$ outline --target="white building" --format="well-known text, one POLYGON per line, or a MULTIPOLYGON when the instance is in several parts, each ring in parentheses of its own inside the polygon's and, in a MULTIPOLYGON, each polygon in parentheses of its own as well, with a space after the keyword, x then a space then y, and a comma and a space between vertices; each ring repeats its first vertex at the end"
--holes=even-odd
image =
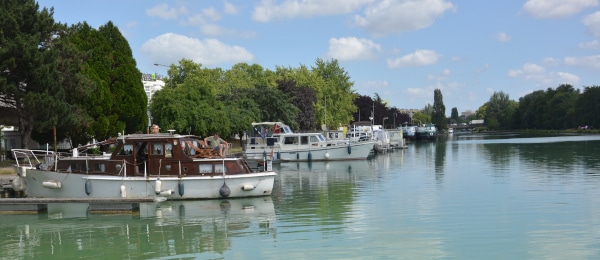
POLYGON ((154 74, 142 74, 142 82, 149 102, 155 92, 161 89, 165 86, 165 82, 163 81, 161 76, 154 74))

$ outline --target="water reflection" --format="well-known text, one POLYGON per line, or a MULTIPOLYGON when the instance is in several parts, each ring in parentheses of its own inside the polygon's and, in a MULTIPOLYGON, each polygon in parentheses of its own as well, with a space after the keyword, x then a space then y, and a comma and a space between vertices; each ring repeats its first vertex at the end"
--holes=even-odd
POLYGON ((0 247, 4 257, 11 259, 56 257, 61 258, 78 258, 82 256, 89 258, 123 259, 128 258, 155 258, 202 253, 220 255, 232 248, 235 237, 250 236, 273 238, 276 232, 274 227, 275 215, 273 203, 270 197, 246 199, 166 202, 160 203, 141 203, 139 213, 90 213, 87 204, 49 204, 48 214, 22 215, 4 215, 0 231, 6 238, 0 247))

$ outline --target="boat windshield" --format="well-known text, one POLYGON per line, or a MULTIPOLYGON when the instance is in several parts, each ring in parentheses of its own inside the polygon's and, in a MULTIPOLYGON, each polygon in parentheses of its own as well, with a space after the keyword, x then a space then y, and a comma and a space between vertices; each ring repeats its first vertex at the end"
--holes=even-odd
POLYGON ((321 134, 317 135, 317 136, 320 142, 325 142, 326 140, 326 138, 321 134))

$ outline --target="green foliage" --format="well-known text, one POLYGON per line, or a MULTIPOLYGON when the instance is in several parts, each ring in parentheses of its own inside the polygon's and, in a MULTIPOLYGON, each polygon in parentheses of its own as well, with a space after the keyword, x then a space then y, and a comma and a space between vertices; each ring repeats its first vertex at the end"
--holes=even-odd
POLYGON ((431 116, 421 111, 414 113, 413 117, 413 123, 416 125, 422 125, 431 122, 432 119, 431 116))
POLYGON ((432 119, 432 123, 435 124, 438 129, 446 129, 447 127, 447 120, 445 114, 445 106, 443 102, 443 97, 440 89, 435 89, 434 92, 434 102, 431 115, 432 119))
POLYGON ((316 91, 316 98, 315 109, 317 112, 317 121, 325 124, 331 127, 336 127, 346 125, 353 119, 353 114, 357 109, 353 102, 358 96, 352 89, 353 83, 345 70, 339 66, 337 60, 325 61, 317 58, 315 66, 311 69, 317 76, 323 79, 324 85, 312 86, 316 91), (325 114, 325 99, 327 99, 327 109, 325 114))
POLYGON ((501 91, 499 92, 495 92, 490 99, 486 110, 485 119, 489 129, 497 130, 504 129, 512 129, 512 121, 513 117, 518 105, 518 103, 510 100, 509 95, 501 91))
POLYGON ((65 101, 65 92, 59 83, 59 77, 56 60, 57 52, 52 46, 56 28, 53 18, 53 9, 44 8, 39 11, 39 6, 35 1, 29 0, 22 1, 2 1, 0 11, 0 54, 0 102, 3 110, 7 110, 17 118, 22 147, 27 147, 29 138, 34 128, 43 131, 49 130, 63 122, 72 120, 67 103, 65 101))
POLYGON ((578 126, 587 126, 592 127, 596 129, 600 129, 600 86, 593 86, 589 87, 586 87, 583 92, 580 96, 576 104, 575 112, 578 126))
POLYGON ((459 118, 459 116, 458 109, 455 107, 453 107, 451 111, 451 119, 455 121, 453 122, 458 122, 459 118))
POLYGON ((297 86, 294 80, 278 80, 278 89, 280 90, 292 99, 292 103, 295 107, 299 109, 298 115, 295 121, 299 124, 299 130, 309 130, 316 129, 315 110, 313 105, 316 101, 316 95, 314 90, 306 86, 297 86))
POLYGON ((108 83, 112 95, 113 105, 111 114, 118 115, 118 119, 120 123, 124 124, 124 129, 119 129, 129 133, 140 132, 145 130, 148 124, 147 111, 147 99, 142 82, 141 83, 142 74, 137 68, 130 46, 119 30, 111 21, 105 25, 100 27, 98 31, 100 36, 106 43, 109 46, 108 53, 95 53, 94 55, 104 55, 104 63, 101 69, 107 72, 107 75, 101 79, 108 83))
POLYGON ((575 127, 575 112, 577 101, 580 95, 578 90, 576 90, 570 85, 561 85, 555 90, 550 88, 546 91, 538 90, 520 98, 518 108, 514 118, 515 126, 522 129, 566 129, 575 127))
POLYGON ((200 65, 187 60, 181 60, 179 67, 173 67, 169 72, 169 77, 173 80, 173 84, 171 88, 164 88, 154 94, 150 106, 150 110, 153 118, 153 122, 159 124, 162 129, 171 129, 175 130, 179 133, 191 134, 205 136, 218 132, 223 136, 228 136, 230 133, 230 119, 223 102, 218 101, 215 97, 214 90, 210 85, 207 80, 200 65))

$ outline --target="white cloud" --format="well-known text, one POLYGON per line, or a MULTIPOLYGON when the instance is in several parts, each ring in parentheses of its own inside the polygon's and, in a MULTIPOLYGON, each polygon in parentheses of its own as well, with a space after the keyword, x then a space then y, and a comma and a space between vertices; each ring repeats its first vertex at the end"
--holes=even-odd
POLYGON ((584 49, 594 49, 592 50, 600 49, 600 41, 596 40, 592 40, 594 41, 580 43, 578 46, 579 48, 584 49))
POLYGON ((531 15, 536 18, 556 18, 567 17, 578 13, 587 8, 594 7, 598 6, 598 0, 528 0, 523 6, 524 10, 531 15))
POLYGON ((352 60, 367 60, 372 59, 376 56, 376 52, 381 52, 381 46, 373 41, 366 39, 360 39, 353 37, 348 37, 346 38, 338 38, 340 39, 332 38, 329 41, 329 48, 327 56, 343 61, 352 60))
MULTIPOLYGON (((208 8, 202 9, 200 13, 194 15, 187 18, 187 22, 183 23, 187 25, 199 27, 202 34, 209 36, 231 35, 235 35, 244 38, 249 38, 253 37, 254 33, 250 32, 241 33, 234 29, 225 28, 215 23, 223 18, 221 15, 216 9, 211 7, 212 8, 208 8)), ((225 13, 234 12, 231 10, 226 10, 225 13)), ((226 4, 225 9, 232 8, 226 4)))
POLYGON ((539 83, 536 85, 543 87, 555 87, 561 84, 566 84, 577 85, 579 82, 579 77, 573 74, 565 72, 546 72, 545 68, 539 65, 530 63, 525 63, 521 69, 511 70, 508 72, 508 76, 514 78, 519 78, 528 81, 533 81, 539 83))
POLYGON ((600 11, 598 11, 585 17, 582 21, 585 27, 587 32, 596 37, 600 37, 600 11))
POLYGON ((414 52, 398 58, 392 59, 387 59, 387 64, 389 68, 400 68, 414 66, 420 66, 429 65, 437 63, 440 57, 441 56, 432 50, 417 50, 414 52))
POLYGON ((356 15, 353 22, 358 26, 363 27, 375 35, 383 35, 393 33, 399 33, 416 30, 428 27, 434 23, 435 19, 454 7, 452 3, 441 0, 416 0, 394 1, 384 0, 367 7, 365 11, 364 15, 356 15))
POLYGON ((509 42, 511 40, 511 36, 504 32, 500 32, 496 35, 496 39, 501 42, 509 42))
POLYGON ((224 3, 224 13, 231 15, 234 15, 239 13, 239 11, 237 7, 233 4, 230 3, 226 1, 224 3))
POLYGON ((203 26, 212 23, 221 19, 221 17, 217 11, 213 8, 208 8, 204 9, 198 14, 188 17, 187 24, 195 26, 203 26))
POLYGON ((476 69, 475 71, 477 74, 481 74, 485 72, 489 69, 490 66, 489 63, 487 63, 481 66, 481 67, 476 69))
POLYGON ((241 47, 228 45, 216 39, 208 39, 202 40, 172 33, 166 33, 147 41, 142 45, 141 50, 144 53, 153 61, 165 64, 178 63, 180 59, 185 58, 204 65, 214 65, 228 63, 249 62, 253 60, 254 56, 248 51, 241 47))
POLYGON ((146 14, 149 16, 153 16, 158 17, 162 19, 167 20, 177 19, 180 15, 185 14, 188 12, 186 7, 184 6, 169 8, 168 4, 164 3, 156 6, 150 9, 146 10, 146 14))
POLYGON ((564 58, 564 62, 566 65, 580 67, 592 70, 600 71, 600 55, 591 55, 593 56, 575 57, 568 57, 564 58))
POLYGON ((326 1, 318 0, 285 0, 280 3, 274 0, 263 0, 258 4, 256 5, 252 16, 253 20, 261 22, 268 22, 272 20, 276 20, 293 19, 299 17, 310 17, 343 14, 350 13, 361 7, 365 4, 374 1, 372 0, 330 0, 326 1))
POLYGON ((579 81, 579 77, 573 74, 564 72, 557 72, 556 74, 558 77, 559 86, 561 84, 565 84, 578 85, 579 81))
POLYGON ((546 57, 548 58, 544 58, 543 61, 544 64, 553 65, 558 65, 560 64, 560 60, 550 57, 546 57))

